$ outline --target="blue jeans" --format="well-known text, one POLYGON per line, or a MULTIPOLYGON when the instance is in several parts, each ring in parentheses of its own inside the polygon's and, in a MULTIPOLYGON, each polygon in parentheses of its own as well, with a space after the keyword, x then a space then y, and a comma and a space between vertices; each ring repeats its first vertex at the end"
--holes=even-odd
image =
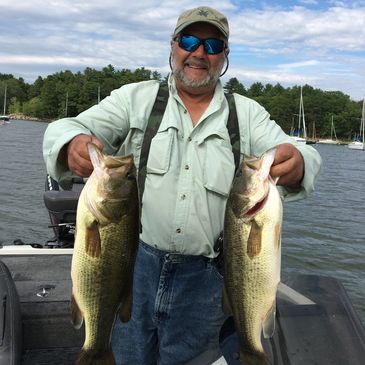
POLYGON ((213 260, 202 256, 192 256, 170 253, 156 249, 140 241, 135 267, 134 276, 132 319, 127 323, 122 323, 118 318, 114 327, 112 342, 113 351, 118 365, 184 365, 206 350, 217 349, 219 345, 219 331, 226 317, 222 311, 221 305, 223 278, 216 268, 213 260))

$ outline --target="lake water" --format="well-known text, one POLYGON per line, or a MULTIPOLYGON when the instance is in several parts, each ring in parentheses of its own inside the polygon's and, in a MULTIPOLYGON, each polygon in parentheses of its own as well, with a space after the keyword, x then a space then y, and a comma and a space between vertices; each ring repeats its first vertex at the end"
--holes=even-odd
MULTIPOLYGON (((308 199, 284 204, 283 251, 282 269, 284 276, 293 272, 297 273, 314 274, 329 276, 339 279, 345 287, 364 324, 365 321, 365 152, 350 150, 346 146, 314 145, 322 157, 324 164, 322 174, 317 184, 316 190, 308 199)), ((27 121, 12 121, 7 125, 0 127, 0 244, 11 244, 16 239, 20 239, 26 243, 43 243, 54 235, 48 227, 49 218, 43 202, 43 196, 46 173, 42 155, 42 140, 47 124, 27 121)))

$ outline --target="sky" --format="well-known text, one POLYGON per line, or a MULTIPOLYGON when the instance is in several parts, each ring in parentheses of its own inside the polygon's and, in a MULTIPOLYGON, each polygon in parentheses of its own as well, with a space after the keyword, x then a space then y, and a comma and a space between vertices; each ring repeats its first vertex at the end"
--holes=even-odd
POLYGON ((341 91, 355 100, 362 100, 365 96, 365 1, 305 0, 294 1, 222 0, 200 2, 196 0, 160 0, 156 1, 138 0, 0 0, 0 73, 21 77, 28 83, 33 83, 38 76, 45 77, 50 74, 65 70, 82 71, 87 67, 101 69, 110 64, 117 69, 135 69, 141 67, 160 72, 164 77, 169 71, 170 40, 177 18, 182 11, 201 5, 213 7, 226 15, 230 26, 230 67, 222 78, 223 84, 235 76, 247 89, 253 82, 280 84, 285 87, 307 84, 325 91, 341 91))

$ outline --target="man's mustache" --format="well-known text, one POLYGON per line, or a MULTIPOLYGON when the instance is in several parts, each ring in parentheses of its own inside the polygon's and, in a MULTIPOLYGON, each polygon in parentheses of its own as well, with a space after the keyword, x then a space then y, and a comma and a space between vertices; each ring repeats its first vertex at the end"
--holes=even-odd
POLYGON ((187 65, 200 68, 208 68, 209 65, 208 64, 206 61, 193 57, 189 57, 191 58, 186 59, 184 63, 184 65, 187 65))

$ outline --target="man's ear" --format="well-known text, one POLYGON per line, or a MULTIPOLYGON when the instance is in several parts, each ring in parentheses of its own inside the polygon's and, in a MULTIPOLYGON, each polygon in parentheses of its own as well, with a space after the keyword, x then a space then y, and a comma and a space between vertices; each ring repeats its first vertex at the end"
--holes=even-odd
POLYGON ((230 51, 229 47, 226 47, 224 51, 225 55, 228 56, 230 51))

